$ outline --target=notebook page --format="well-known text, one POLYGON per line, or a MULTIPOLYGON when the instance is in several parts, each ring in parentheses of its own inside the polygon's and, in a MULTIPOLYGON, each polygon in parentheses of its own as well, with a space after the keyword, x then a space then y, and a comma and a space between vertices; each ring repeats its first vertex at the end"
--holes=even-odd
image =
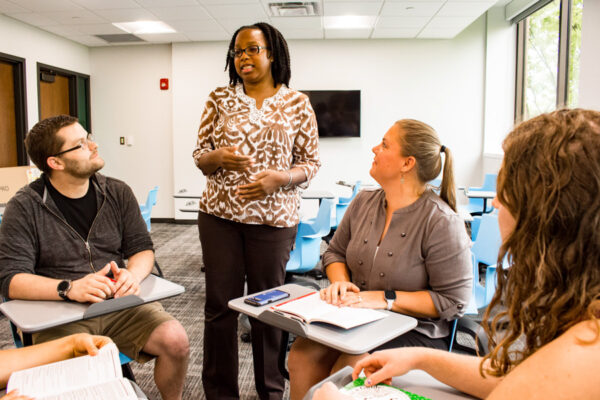
POLYGON ((54 395, 62 392, 111 380, 122 377, 117 347, 113 342, 100 349, 99 354, 93 357, 88 355, 62 361, 15 372, 10 376, 7 388, 7 392, 14 389, 18 389, 20 394, 35 397, 54 395))
POLYGON ((120 379, 102 383, 92 386, 82 388, 69 392, 54 396, 48 396, 38 399, 41 400, 104 400, 108 399, 115 400, 138 400, 136 393, 129 381, 125 378, 120 378, 120 379))

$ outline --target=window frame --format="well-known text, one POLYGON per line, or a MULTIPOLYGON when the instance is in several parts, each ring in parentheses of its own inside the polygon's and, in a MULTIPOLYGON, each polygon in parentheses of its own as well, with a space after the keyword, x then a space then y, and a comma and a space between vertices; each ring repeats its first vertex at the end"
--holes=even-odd
MULTIPOLYGON (((560 0, 559 13, 559 46, 558 51, 557 86, 556 109, 566 107, 568 99, 569 65, 570 32, 571 18, 572 0, 560 0)), ((525 13, 521 14, 513 21, 517 23, 517 51, 515 93, 515 123, 523 121, 525 109, 525 77, 527 37, 528 25, 528 17, 551 2, 544 0, 532 7, 525 13)))

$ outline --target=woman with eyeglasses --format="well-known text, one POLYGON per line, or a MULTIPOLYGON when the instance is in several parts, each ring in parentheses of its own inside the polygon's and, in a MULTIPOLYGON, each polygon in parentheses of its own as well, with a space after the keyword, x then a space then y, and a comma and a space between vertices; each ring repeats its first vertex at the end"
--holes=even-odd
MULTIPOLYGON (((195 163, 207 178, 206 188, 202 195, 199 206, 198 226, 206 277, 206 293, 203 368, 203 385, 207 399, 239 398, 238 379, 237 313, 227 308, 228 301, 243 295, 246 280, 249 294, 284 284, 286 265, 296 236, 299 200, 296 188, 314 177, 319 168, 317 124, 313 110, 307 96, 288 87, 291 74, 287 43, 279 31, 265 22, 239 28, 232 37, 227 54, 225 70, 229 70, 230 85, 217 88, 210 94, 203 113, 193 156, 195 163)), ((285 380, 278 370, 278 357, 282 336, 281 331, 250 318, 256 390, 261 399, 282 399, 285 380)))
MULTIPOLYGON (((600 193, 600 112, 577 109, 556 111, 536 117, 517 126, 504 141, 504 160, 498 175, 498 192, 493 206, 498 209, 498 221, 503 242, 498 257, 498 288, 484 315, 484 322, 495 314, 490 324, 483 322, 489 338, 490 353, 483 357, 476 357, 420 348, 403 348, 379 352, 360 361, 354 369, 354 378, 363 370, 368 377, 367 386, 390 381, 391 377, 404 374, 412 369, 421 369, 443 382, 478 398, 501 399, 599 399, 598 368, 600 361, 600 193), (504 270, 502 261, 506 256, 511 267, 504 270)), ((315 394, 314 399, 345 399, 332 384, 327 384, 315 394)))

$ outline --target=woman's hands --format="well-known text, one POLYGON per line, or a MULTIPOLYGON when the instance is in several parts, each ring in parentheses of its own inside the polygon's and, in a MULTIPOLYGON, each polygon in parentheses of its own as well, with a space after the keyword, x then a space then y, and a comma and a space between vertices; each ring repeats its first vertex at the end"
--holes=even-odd
POLYGON ((391 384, 392 377, 402 375, 416 368, 419 352, 421 349, 417 347, 407 347, 376 352, 361 360, 356 364, 352 375, 353 379, 357 379, 361 371, 364 371, 367 378, 365 381, 365 386, 372 386, 382 382, 387 384, 391 384))
POLYGON ((266 170, 254 175, 253 176, 254 182, 239 186, 237 192, 240 198, 247 200, 256 200, 261 199, 277 190, 288 182, 289 178, 288 173, 282 171, 266 170))
POLYGON ((0 400, 34 400, 34 398, 27 396, 19 395, 18 391, 19 390, 15 389, 8 393, 4 396, 0 398, 0 400))
POLYGON ((362 308, 379 309, 385 309, 388 303, 383 299, 381 291, 361 291, 357 286, 350 282, 344 281, 333 282, 329 287, 320 290, 320 295, 321 299, 332 305, 362 308))
POLYGON ((231 146, 229 147, 224 147, 214 150, 217 160, 217 164, 224 169, 236 171, 244 171, 250 168, 254 163, 253 157, 247 155, 243 155, 237 154, 238 146, 231 146))

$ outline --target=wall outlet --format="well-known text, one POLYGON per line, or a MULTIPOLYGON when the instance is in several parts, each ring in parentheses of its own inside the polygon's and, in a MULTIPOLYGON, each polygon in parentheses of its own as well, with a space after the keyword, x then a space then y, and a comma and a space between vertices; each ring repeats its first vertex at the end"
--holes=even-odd
POLYGON ((119 140, 120 145, 125 145, 125 137, 120 137, 119 140))

